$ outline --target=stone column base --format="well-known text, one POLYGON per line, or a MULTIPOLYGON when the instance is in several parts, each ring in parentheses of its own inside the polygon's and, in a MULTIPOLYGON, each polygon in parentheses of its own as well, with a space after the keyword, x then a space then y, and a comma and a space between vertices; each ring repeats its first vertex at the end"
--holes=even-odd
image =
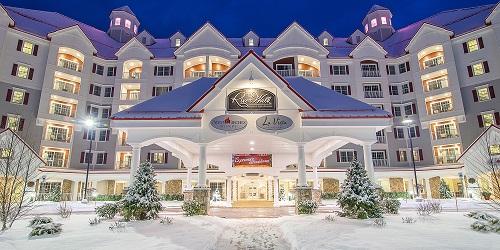
POLYGON ((318 204, 319 205, 320 205, 322 200, 321 197, 321 190, 317 189, 312 189, 312 200, 318 204))
POLYGON ((201 214, 203 215, 207 215, 210 205, 210 188, 204 187, 195 187, 193 190, 193 200, 200 202, 203 206, 203 210, 201 214))
POLYGON ((193 198, 194 194, 194 192, 191 188, 190 190, 184 190, 183 194, 184 198, 184 201, 192 201, 194 197, 193 198))
POLYGON ((301 201, 308 200, 313 200, 312 191, 312 187, 306 186, 304 187, 296 187, 295 190, 295 213, 298 214, 298 205, 301 201))

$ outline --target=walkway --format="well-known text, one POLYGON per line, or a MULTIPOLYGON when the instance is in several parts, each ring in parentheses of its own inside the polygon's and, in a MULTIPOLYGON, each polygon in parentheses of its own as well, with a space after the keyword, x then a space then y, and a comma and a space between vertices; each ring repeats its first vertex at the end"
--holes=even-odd
POLYGON ((225 218, 275 218, 290 215, 294 215, 294 207, 281 207, 277 208, 273 207, 259 208, 216 208, 212 207, 209 211, 209 215, 225 218))

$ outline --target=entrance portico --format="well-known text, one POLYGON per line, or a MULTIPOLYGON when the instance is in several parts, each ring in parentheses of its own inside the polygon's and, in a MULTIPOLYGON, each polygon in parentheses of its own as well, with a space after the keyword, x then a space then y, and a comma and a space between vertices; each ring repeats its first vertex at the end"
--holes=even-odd
POLYGON ((342 95, 303 78, 297 77, 283 79, 266 65, 253 52, 249 52, 221 78, 202 78, 166 94, 146 101, 116 114, 112 118, 112 128, 127 132, 127 141, 133 148, 131 173, 135 172, 139 164, 138 156, 141 148, 153 144, 164 148, 180 159, 187 169, 185 189, 191 189, 192 169, 197 169, 197 184, 195 189, 206 190, 208 198, 214 198, 213 192, 207 184, 207 166, 217 166, 219 171, 223 173, 226 182, 224 195, 229 205, 234 201, 243 200, 261 200, 268 201, 277 206, 283 197, 284 188, 279 181, 286 176, 296 181, 295 188, 308 190, 318 187, 317 172, 313 171, 308 172, 305 168, 317 169, 323 159, 339 148, 349 143, 361 145, 364 152, 363 157, 369 176, 373 179, 373 165, 371 159, 371 145, 376 142, 376 132, 389 126, 391 122, 389 113, 349 97, 342 95), (308 185, 308 180, 313 180, 312 185, 308 185))

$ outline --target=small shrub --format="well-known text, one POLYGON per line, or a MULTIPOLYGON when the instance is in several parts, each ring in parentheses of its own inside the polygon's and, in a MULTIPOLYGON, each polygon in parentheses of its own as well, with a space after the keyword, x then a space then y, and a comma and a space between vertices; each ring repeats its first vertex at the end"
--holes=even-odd
POLYGON ((46 224, 51 223, 53 222, 52 218, 48 217, 35 216, 31 221, 30 221, 28 226, 30 227, 34 227, 38 225, 46 224))
POLYGON ((39 236, 48 235, 52 235, 60 233, 62 230, 61 225, 63 224, 57 223, 51 223, 53 222, 50 223, 40 224, 33 226, 33 228, 29 235, 29 237, 39 236))
POLYGON ((160 224, 163 224, 168 225, 173 223, 173 218, 171 217, 165 217, 160 220, 160 224))
POLYGON ((45 200, 50 201, 56 202, 60 202, 61 200, 61 193, 59 189, 53 189, 45 198, 45 200))
POLYGON ((338 193, 336 192, 323 192, 321 195, 321 199, 329 200, 333 199, 337 199, 338 197, 338 193))
POLYGON ((303 200, 302 202, 301 200, 297 206, 298 212, 300 214, 314 214, 316 211, 318 207, 318 204, 315 202, 311 200, 303 200))
POLYGON ((407 192, 384 192, 383 194, 384 198, 395 199, 400 199, 398 198, 406 199, 410 199, 411 197, 409 193, 407 192))
POLYGON ((127 225, 123 222, 121 222, 117 221, 113 223, 109 226, 109 230, 116 232, 120 232, 125 230, 126 226, 127 225))
POLYGON ((70 217, 72 213, 72 207, 67 205, 67 203, 65 202, 61 202, 63 203, 60 203, 58 208, 57 209, 58 212, 61 217, 65 219, 70 217))
POLYGON ((432 212, 433 213, 435 214, 443 212, 442 211, 442 206, 440 202, 441 201, 436 200, 432 200, 427 202, 429 205, 432 212))
POLYGON ((187 216, 203 215, 204 213, 204 207, 202 203, 192 200, 194 201, 184 201, 184 202, 181 208, 184 212, 184 215, 187 216))
POLYGON ((111 219, 115 217, 115 216, 119 211, 120 210, 119 205, 118 203, 108 203, 101 206, 95 208, 96 213, 100 218, 111 219))
POLYGON ((329 222, 333 222, 337 219, 332 215, 328 215, 323 219, 329 222))
POLYGON ((101 221, 99 217, 96 217, 92 219, 89 219, 89 225, 93 226, 101 223, 101 221))
POLYGON ((400 201, 396 199, 385 199, 381 201, 381 205, 384 211, 384 213, 393 214, 398 214, 399 209, 401 205, 400 201))
POLYGON ((492 227, 484 221, 475 221, 471 226, 472 230, 480 232, 488 232, 492 231, 492 227))
POLYGON ((386 226, 386 220, 385 222, 384 218, 375 218, 373 221, 373 225, 377 227, 382 227, 386 226))
POLYGON ((97 195, 93 200, 98 201, 118 201, 122 199, 123 197, 123 195, 105 195, 99 194, 101 195, 97 195))
POLYGON ((417 214, 421 216, 428 216, 432 214, 432 209, 430 205, 426 202, 425 202, 418 204, 417 209, 417 214))
POLYGON ((402 221, 403 223, 412 224, 416 222, 416 219, 412 217, 402 217, 402 221))
POLYGON ((465 215, 465 216, 473 218, 478 220, 482 220, 487 221, 492 224, 500 224, 500 220, 498 217, 491 215, 487 213, 481 212, 471 212, 465 215))
POLYGON ((168 201, 183 201, 184 199, 184 195, 182 194, 165 194, 161 195, 161 200, 168 201))
POLYGON ((500 233, 500 220, 498 217, 482 212, 471 212, 465 215, 469 217, 473 218, 477 220, 471 226, 471 227, 474 231, 485 232, 493 232, 500 233))
POLYGON ((362 208, 361 208, 357 211, 357 215, 356 218, 359 219, 368 219, 369 217, 367 212, 362 208))

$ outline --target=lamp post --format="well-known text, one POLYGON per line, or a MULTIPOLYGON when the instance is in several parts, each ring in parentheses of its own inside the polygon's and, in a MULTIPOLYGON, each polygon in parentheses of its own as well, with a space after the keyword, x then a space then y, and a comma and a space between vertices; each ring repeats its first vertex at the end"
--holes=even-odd
POLYGON ((86 157, 83 159, 87 161, 86 175, 85 180, 84 190, 84 194, 82 199, 82 203, 86 203, 88 202, 87 198, 88 180, 90 167, 90 163, 92 160, 92 145, 95 134, 91 134, 92 129, 95 127, 95 123, 93 119, 88 119, 85 121, 85 125, 89 130, 89 131, 87 135, 88 137, 90 134, 89 154, 89 158, 86 157))
POLYGON ((407 118, 403 120, 402 123, 406 125, 407 130, 409 139, 410 147, 411 152, 410 152, 414 175, 416 191, 416 197, 419 197, 420 195, 418 186, 418 182, 416 168, 413 149, 412 137, 410 133, 410 125, 414 124, 413 123, 413 120, 407 118))

